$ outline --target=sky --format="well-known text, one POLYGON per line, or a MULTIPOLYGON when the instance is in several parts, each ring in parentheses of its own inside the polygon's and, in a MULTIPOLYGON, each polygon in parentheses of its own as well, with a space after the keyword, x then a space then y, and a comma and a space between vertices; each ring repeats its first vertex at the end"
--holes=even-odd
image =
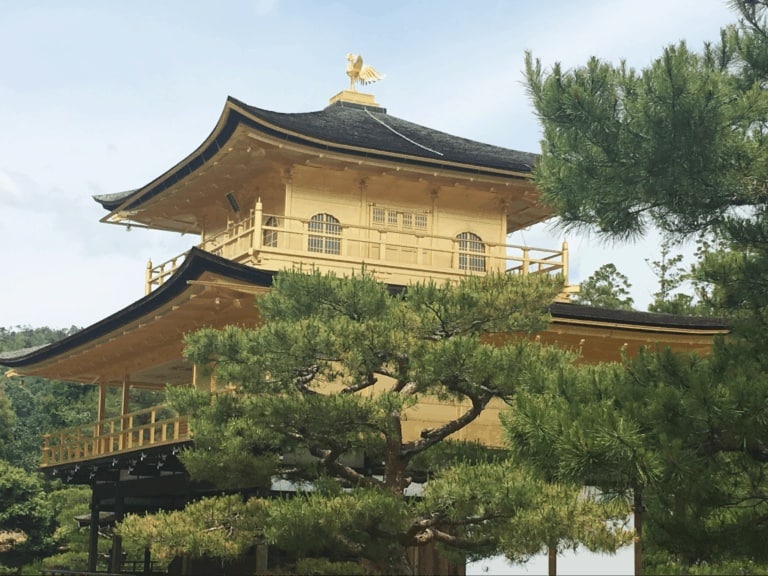
MULTIPOLYGON (((188 249, 197 239, 170 233, 127 229, 98 222, 106 213, 91 197, 141 187, 190 154, 212 131, 228 95, 258 107, 283 112, 322 110, 329 98, 348 86, 345 54, 360 53, 386 78, 366 89, 394 116, 464 137, 527 152, 539 152, 540 129, 523 82, 523 55, 528 49, 548 67, 558 60, 567 68, 582 65, 592 56, 642 69, 659 55, 663 46, 683 40, 694 50, 718 38, 720 28, 736 19, 724 0, 552 0, 540 3, 527 0, 335 0, 181 0, 113 2, 74 0, 0 0, 0 327, 86 327, 143 297, 146 260, 161 262, 188 249)), ((636 307, 644 310, 657 286, 647 261, 658 257, 659 238, 652 234, 632 244, 609 245, 548 226, 539 226, 513 236, 513 242, 554 249, 566 238, 571 250, 571 282, 578 283, 610 261, 631 280, 636 307)), ((631 558, 620 564, 561 564, 561 573, 631 572, 631 558)), ((506 568, 485 564, 471 568, 481 573, 505 573, 506 568)), ((547 564, 532 564, 528 573, 544 570, 547 564)))

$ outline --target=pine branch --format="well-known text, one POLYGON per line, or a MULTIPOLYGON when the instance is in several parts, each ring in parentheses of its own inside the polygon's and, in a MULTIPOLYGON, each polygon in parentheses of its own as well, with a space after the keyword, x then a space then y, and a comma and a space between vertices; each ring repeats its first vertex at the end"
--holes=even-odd
POLYGON ((328 471, 331 476, 339 478, 347 482, 352 486, 378 488, 382 486, 382 482, 374 477, 361 474, 353 469, 338 462, 338 458, 342 455, 343 451, 339 448, 332 450, 322 449, 316 446, 309 446, 309 453, 319 459, 321 465, 328 471))
POLYGON ((403 444, 401 451, 401 457, 409 459, 419 453, 440 442, 452 434, 468 425, 480 415, 492 397, 488 394, 481 397, 477 395, 466 393, 472 403, 472 407, 457 418, 437 428, 425 429, 421 431, 421 439, 403 444))
POLYGON ((457 549, 466 550, 475 550, 480 546, 493 544, 496 539, 490 538, 472 539, 456 536, 439 528, 446 527, 458 527, 474 525, 480 525, 490 520, 510 517, 509 515, 493 514, 487 514, 451 520, 447 519, 443 514, 435 514, 428 518, 422 518, 414 521, 400 540, 407 546, 420 546, 425 545, 433 541, 437 541, 457 549))
POLYGON ((368 372, 366 375, 366 379, 356 384, 351 385, 346 387, 341 390, 342 393, 348 394, 358 392, 365 389, 375 385, 378 381, 374 373, 368 372))

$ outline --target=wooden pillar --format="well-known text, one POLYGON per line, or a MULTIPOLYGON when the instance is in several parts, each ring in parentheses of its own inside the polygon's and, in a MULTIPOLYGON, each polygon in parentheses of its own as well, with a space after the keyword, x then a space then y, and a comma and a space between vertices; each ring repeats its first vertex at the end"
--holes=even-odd
POLYGON ((106 385, 103 383, 99 383, 98 391, 97 420, 94 432, 96 437, 95 442, 96 445, 95 450, 97 455, 103 455, 107 450, 107 443, 103 437, 104 433, 104 422, 106 415, 106 385))
MULTIPOLYGON (((110 565, 109 570, 113 573, 120 573, 122 566, 122 537, 115 534, 112 535, 112 545, 110 557, 110 565)), ((115 521, 118 522, 122 521, 124 514, 124 503, 123 496, 119 494, 116 494, 115 499, 114 511, 115 515, 115 521)))
POLYGON ((262 229, 263 223, 262 221, 263 217, 263 205, 260 197, 259 196, 254 208, 253 226, 254 230, 251 248, 257 252, 261 250, 263 239, 263 233, 262 229))
POLYGON ((95 572, 97 567, 98 551, 98 542, 99 518, 100 512, 99 501, 93 486, 92 491, 90 507, 89 535, 88 544, 88 572, 95 572))
POLYGON ((151 561, 151 552, 149 548, 144 548, 143 571, 144 574, 151 574, 152 570, 151 561))
POLYGON ((121 423, 120 427, 121 433, 121 449, 127 449, 130 445, 130 428, 127 416, 130 412, 129 408, 130 396, 130 380, 129 375, 126 374, 123 379, 122 387, 121 408, 121 423))
POLYGON ((130 412, 129 408, 130 392, 130 379, 129 375, 125 375, 123 379, 122 388, 121 411, 121 415, 124 416, 130 412))
POLYGON ((257 544, 255 547, 255 570, 254 574, 258 575, 267 574, 268 572, 268 546, 265 544, 257 544))

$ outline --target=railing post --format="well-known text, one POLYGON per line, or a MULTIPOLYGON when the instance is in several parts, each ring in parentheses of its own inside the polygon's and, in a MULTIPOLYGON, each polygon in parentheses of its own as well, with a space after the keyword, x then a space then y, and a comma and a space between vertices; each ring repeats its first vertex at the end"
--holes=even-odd
POLYGON ((58 454, 57 455, 55 460, 58 464, 65 461, 65 439, 64 434, 58 434, 58 449, 54 451, 58 454))
POLYGON ((567 241, 563 241, 562 246, 562 271, 564 283, 564 287, 569 285, 569 253, 567 241))
POLYGON ((153 269, 151 258, 147 263, 146 271, 145 276, 145 295, 147 295, 151 292, 152 278, 152 267, 153 269))
POLYGON ((43 451, 42 462, 42 466, 46 466, 50 463, 51 459, 50 452, 51 448, 50 443, 51 434, 44 434, 43 437, 44 443, 43 441, 43 446, 42 453, 43 451))
POLYGON ((254 251, 260 251, 262 246, 263 238, 263 232, 262 228, 263 224, 263 207, 260 196, 256 202, 253 214, 253 227, 254 229, 252 241, 252 247, 254 251))
POLYGON ((127 446, 130 450, 134 445, 134 435, 133 416, 129 416, 127 423, 127 430, 124 431, 127 436, 127 446))
POLYGON ((527 248, 523 248, 522 263, 522 275, 526 277, 529 273, 530 258, 529 249, 527 248))
POLYGON ((156 408, 152 408, 150 415, 150 429, 149 440, 151 446, 155 443, 156 427, 156 408))

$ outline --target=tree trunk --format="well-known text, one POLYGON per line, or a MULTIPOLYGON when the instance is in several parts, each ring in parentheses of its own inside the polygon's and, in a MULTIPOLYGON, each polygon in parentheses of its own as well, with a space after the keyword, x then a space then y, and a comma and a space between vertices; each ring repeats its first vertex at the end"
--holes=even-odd
POLYGON ((635 576, 641 576, 642 572, 642 537, 643 515, 643 511, 642 496, 639 490, 634 490, 634 496, 633 507, 635 535, 634 542, 634 572, 635 576))
POLYGON ((548 546, 548 576, 556 576, 557 572, 557 545, 553 546, 548 546))

